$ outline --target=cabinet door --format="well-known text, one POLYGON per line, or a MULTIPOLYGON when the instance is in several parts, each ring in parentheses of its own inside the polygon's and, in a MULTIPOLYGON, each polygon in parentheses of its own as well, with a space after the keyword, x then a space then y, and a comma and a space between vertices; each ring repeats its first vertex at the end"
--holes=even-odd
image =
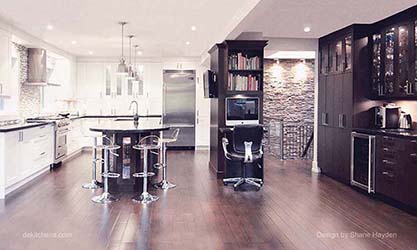
POLYGON ((320 74, 319 76, 318 91, 318 120, 319 118, 318 124, 321 125, 325 125, 327 124, 326 119, 327 119, 326 108, 326 98, 327 80, 327 76, 323 74, 320 74))
POLYGON ((331 112, 333 112, 331 116, 333 120, 331 124, 335 127, 341 128, 342 126, 342 119, 341 119, 343 115, 343 94, 344 96, 343 89, 343 74, 337 74, 333 76, 334 80, 333 85, 332 83, 333 89, 333 105, 328 107, 333 111, 331 112))
POLYGON ((394 27, 391 27, 384 32, 384 86, 385 92, 384 90, 385 95, 391 96, 394 95, 395 87, 394 89, 395 81, 395 68, 394 70, 396 58, 395 49, 396 34, 395 29, 394 27))
POLYGON ((320 125, 318 128, 318 164, 321 169, 322 172, 326 173, 328 168, 327 169, 326 152, 326 128, 328 127, 322 126, 320 125))
POLYGON ((347 35, 349 36, 344 37, 343 44, 343 66, 344 66, 343 70, 344 72, 353 70, 352 69, 352 35, 347 35))
POLYGON ((1 31, 0 32, 0 96, 5 95, 10 95, 9 91, 10 81, 10 49, 9 36, 1 31))
POLYGON ((381 34, 380 33, 372 35, 372 57, 371 78, 371 92, 374 97, 376 97, 383 96, 385 91, 382 78, 382 43, 381 34))
POLYGON ((352 76, 353 78, 352 72, 347 72, 343 74, 342 95, 342 104, 341 123, 341 127, 346 128, 352 128, 353 118, 353 83, 352 76))
POLYGON ((350 182, 351 154, 351 133, 350 129, 337 129, 334 135, 335 145, 335 149, 333 158, 336 165, 334 169, 337 173, 334 173, 338 178, 341 181, 347 184, 350 182))
POLYGON ((405 199, 406 199, 406 203, 414 207, 415 208, 417 208, 417 181, 416 183, 417 177, 417 140, 412 139, 414 140, 409 140, 407 147, 407 157, 408 161, 404 166, 404 171, 406 174, 406 178, 405 182, 406 182, 403 192, 407 195, 405 199))
POLYGON ((326 42, 326 44, 321 45, 320 50, 320 74, 327 74, 329 69, 329 46, 326 42))
POLYGON ((20 167, 19 161, 20 157, 16 157, 21 155, 20 150, 20 131, 14 131, 12 132, 5 133, 5 145, 8 145, 4 148, 5 152, 4 158, 5 166, 5 181, 6 187, 14 184, 20 180, 20 174, 19 165, 20 167))
POLYGON ((334 146, 334 138, 333 136, 334 128, 328 127, 326 128, 325 129, 325 144, 324 161, 324 165, 326 169, 325 169, 324 173, 329 174, 327 175, 333 176, 334 161, 333 160, 333 153, 335 149, 334 146))
POLYGON ((398 26, 398 55, 397 70, 396 87, 395 91, 397 96, 408 96, 414 94, 412 74, 412 56, 411 58, 412 33, 411 24, 403 24, 398 26))
POLYGON ((329 126, 334 126, 334 101, 335 79, 335 75, 328 75, 326 83, 326 95, 325 93, 326 100, 326 104, 325 111, 327 116, 326 123, 329 126))

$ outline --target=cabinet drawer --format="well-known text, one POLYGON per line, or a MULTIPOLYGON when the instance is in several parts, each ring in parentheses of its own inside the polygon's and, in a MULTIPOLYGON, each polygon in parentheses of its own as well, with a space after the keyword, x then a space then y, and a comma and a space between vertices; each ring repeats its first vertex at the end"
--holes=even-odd
POLYGON ((382 136, 382 146, 385 147, 395 147, 397 143, 397 142, 396 138, 388 136, 382 136))
POLYGON ((392 198, 395 199, 399 200, 398 185, 398 177, 395 172, 381 169, 377 171, 376 176, 376 190, 377 192, 392 198))
POLYGON ((382 172, 383 171, 394 171, 401 166, 397 163, 397 161, 390 159, 382 159, 380 164, 382 172))

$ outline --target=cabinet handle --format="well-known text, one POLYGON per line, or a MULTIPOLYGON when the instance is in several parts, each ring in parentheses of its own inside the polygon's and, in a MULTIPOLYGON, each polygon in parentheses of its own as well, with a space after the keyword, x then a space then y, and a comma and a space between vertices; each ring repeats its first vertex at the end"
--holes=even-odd
POLYGON ((410 157, 416 158, 417 156, 417 154, 416 153, 412 153, 411 155, 410 153, 410 157))
POLYGON ((385 146, 383 149, 384 152, 389 152, 391 150, 387 148, 385 146))
POLYGON ((327 119, 328 121, 328 117, 327 113, 323 112, 325 113, 322 113, 322 125, 323 125, 327 126, 328 124, 327 119))
POLYGON ((395 163, 384 159, 382 162, 385 164, 391 165, 395 165, 395 163))
POLYGON ((43 152, 39 155, 41 156, 46 155, 46 152, 43 152))
POLYGON ((384 171, 383 170, 382 174, 387 176, 391 178, 395 177, 393 176, 395 175, 388 173, 390 172, 384 171))
POLYGON ((417 143, 417 140, 411 140, 411 143, 415 143, 413 144, 417 143))
POLYGON ((0 83, 0 94, 4 93, 3 92, 3 85, 4 84, 0 83))

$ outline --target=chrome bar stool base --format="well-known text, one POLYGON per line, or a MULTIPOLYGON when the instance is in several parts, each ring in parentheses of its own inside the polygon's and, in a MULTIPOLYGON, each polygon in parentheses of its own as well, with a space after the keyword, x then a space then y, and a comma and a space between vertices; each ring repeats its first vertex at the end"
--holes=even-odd
POLYGON ((154 202, 160 199, 159 198, 159 197, 151 194, 147 192, 145 192, 140 195, 132 198, 132 201, 138 203, 146 204, 154 202))
POLYGON ((100 195, 96 196, 91 199, 93 202, 102 204, 111 203, 120 200, 119 198, 107 192, 108 193, 103 193, 100 195))
POLYGON ((175 184, 171 183, 170 182, 166 180, 164 180, 160 181, 161 182, 155 184, 154 186, 160 188, 164 190, 175 188, 176 186, 175 184))
POLYGON ((87 189, 98 189, 99 187, 98 182, 95 180, 93 180, 89 183, 84 184, 83 183, 82 188, 87 189))

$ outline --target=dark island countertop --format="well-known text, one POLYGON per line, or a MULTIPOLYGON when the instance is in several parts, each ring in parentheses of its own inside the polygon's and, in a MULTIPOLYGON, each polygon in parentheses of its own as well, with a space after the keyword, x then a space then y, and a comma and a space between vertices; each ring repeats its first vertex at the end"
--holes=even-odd
MULTIPOLYGON (((69 116, 70 119, 73 120, 88 118, 104 119, 105 118, 133 118, 133 115, 81 115, 79 116, 69 116)), ((140 118, 162 118, 162 115, 139 115, 140 118)))
POLYGON ((161 124, 159 119, 155 119, 150 118, 146 119, 139 119, 139 123, 135 123, 132 121, 118 121, 112 120, 106 121, 100 124, 94 125, 90 128, 91 131, 96 132, 125 133, 135 133, 152 132, 168 130, 171 128, 167 125, 161 124))
POLYGON ((417 138, 417 132, 416 130, 404 129, 384 129, 364 128, 354 128, 353 131, 361 133, 365 133, 375 135, 384 135, 389 136, 400 137, 417 138))
POLYGON ((53 123, 54 122, 38 122, 34 123, 20 122, 22 123, 12 124, 13 125, 0 126, 0 133, 6 132, 10 132, 20 130, 25 129, 42 126, 53 123))

